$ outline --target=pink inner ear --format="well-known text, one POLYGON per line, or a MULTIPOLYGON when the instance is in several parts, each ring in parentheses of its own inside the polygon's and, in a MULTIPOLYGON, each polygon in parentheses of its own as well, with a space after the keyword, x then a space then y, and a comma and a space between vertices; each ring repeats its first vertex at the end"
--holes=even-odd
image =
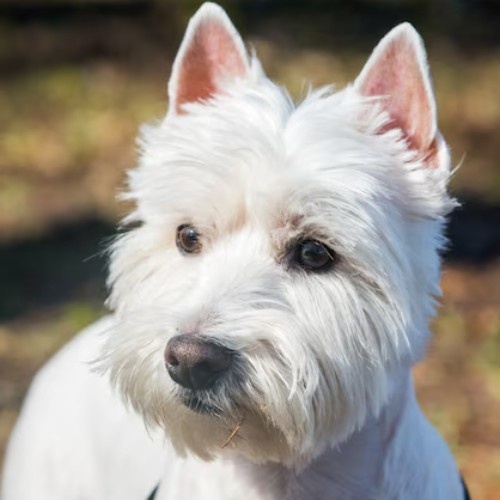
POLYGON ((419 60, 419 51, 423 50, 403 32, 387 41, 379 54, 373 54, 375 59, 367 68, 366 73, 362 75, 362 79, 359 89, 362 94, 368 96, 385 96, 384 106, 390 115, 396 127, 401 128, 405 134, 411 147, 422 152, 426 156, 431 155, 436 131, 433 99, 430 90, 423 52, 419 60))
POLYGON ((221 84, 225 78, 245 76, 247 69, 247 64, 232 35, 224 24, 214 19, 208 18, 199 23, 186 49, 179 67, 176 96, 175 97, 175 106, 178 113, 182 113, 181 104, 208 99, 219 92, 221 84))

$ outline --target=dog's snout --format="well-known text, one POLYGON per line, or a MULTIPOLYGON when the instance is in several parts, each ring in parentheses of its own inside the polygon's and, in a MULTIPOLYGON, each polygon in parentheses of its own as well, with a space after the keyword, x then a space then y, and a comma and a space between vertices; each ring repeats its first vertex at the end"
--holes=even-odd
POLYGON ((168 373, 175 382, 186 388, 194 390, 211 388, 219 378, 223 376, 229 369, 232 361, 232 353, 229 349, 225 348, 210 340, 194 335, 187 334, 176 336, 169 340, 165 350, 165 361, 168 373))

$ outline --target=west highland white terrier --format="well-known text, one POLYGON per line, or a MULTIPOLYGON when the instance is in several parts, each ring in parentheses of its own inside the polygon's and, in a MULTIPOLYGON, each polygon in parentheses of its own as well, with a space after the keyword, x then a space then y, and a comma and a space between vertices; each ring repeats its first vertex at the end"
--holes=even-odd
POLYGON ((455 500, 467 498, 456 465, 445 443, 424 417, 415 398, 410 368, 423 356, 429 336, 428 325, 436 310, 445 218, 455 203, 446 190, 450 172, 449 151, 437 128, 436 107, 421 38, 409 23, 397 26, 379 43, 355 83, 336 93, 329 88, 311 92, 296 105, 284 89, 267 79, 256 56, 249 56, 237 31, 221 8, 207 2, 192 18, 175 61, 169 85, 170 110, 162 123, 142 129, 140 165, 130 173, 127 198, 136 204, 124 223, 138 225, 118 238, 112 249, 109 305, 114 313, 82 333, 44 368, 35 380, 10 443, 4 477, 3 500, 141 500, 149 496, 158 500, 300 500, 304 499, 455 500), (110 388, 109 379, 118 392, 138 413, 129 412, 110 388), (88 361, 97 359, 98 372, 91 370, 88 361))

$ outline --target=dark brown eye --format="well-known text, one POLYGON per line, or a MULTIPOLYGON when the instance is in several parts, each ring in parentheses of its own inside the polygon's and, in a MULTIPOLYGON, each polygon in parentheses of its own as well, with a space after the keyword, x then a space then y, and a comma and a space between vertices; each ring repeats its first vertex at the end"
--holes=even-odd
POLYGON ((306 270, 313 271, 321 271, 329 269, 333 263, 335 258, 335 253, 323 244, 315 240, 304 240, 295 246, 295 263, 306 270))
POLYGON ((200 240, 200 236, 197 230, 193 226, 185 224, 180 226, 177 228, 176 241, 177 246, 182 253, 196 253, 200 252, 202 246, 200 240))

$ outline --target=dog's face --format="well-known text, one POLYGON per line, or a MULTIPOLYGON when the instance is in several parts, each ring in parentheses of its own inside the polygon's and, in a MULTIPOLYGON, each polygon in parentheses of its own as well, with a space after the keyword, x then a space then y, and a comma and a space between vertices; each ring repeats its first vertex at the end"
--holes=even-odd
POLYGON ((190 450, 206 458, 231 449, 255 460, 302 465, 331 444, 339 443, 384 405, 401 370, 407 370, 422 353, 438 287, 442 218, 453 203, 446 194, 449 161, 446 148, 437 130, 434 104, 419 37, 408 24, 396 28, 380 43, 355 84, 337 93, 323 91, 312 94, 295 106, 284 91, 267 80, 255 58, 249 63, 241 40, 221 9, 208 3, 193 18, 174 66, 170 84, 170 112, 160 125, 143 130, 141 164, 131 173, 129 196, 137 205, 129 220, 142 223, 117 241, 112 255, 110 304, 116 313, 116 326, 107 340, 103 363, 122 392, 149 424, 160 424, 178 450, 190 450))

